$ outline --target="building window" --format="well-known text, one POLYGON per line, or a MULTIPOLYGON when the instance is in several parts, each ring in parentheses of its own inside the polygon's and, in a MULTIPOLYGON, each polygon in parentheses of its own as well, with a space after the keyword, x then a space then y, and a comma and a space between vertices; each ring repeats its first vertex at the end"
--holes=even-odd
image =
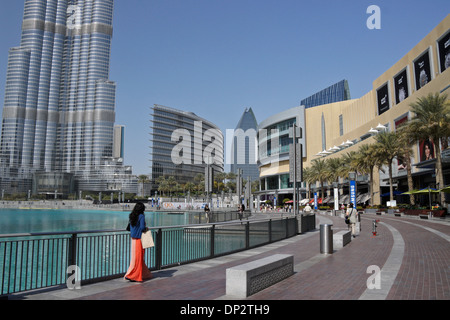
POLYGON ((274 190, 279 188, 279 181, 278 176, 267 177, 268 190, 274 190))

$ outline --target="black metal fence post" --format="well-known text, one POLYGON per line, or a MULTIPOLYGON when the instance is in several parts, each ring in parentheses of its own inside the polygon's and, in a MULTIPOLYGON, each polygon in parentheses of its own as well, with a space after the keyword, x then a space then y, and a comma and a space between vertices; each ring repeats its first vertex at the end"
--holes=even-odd
POLYGON ((214 257, 215 253, 215 224, 213 224, 211 228, 210 237, 210 254, 211 258, 214 257))
POLYGON ((269 243, 272 243, 272 219, 270 219, 268 224, 268 228, 269 230, 268 229, 269 237, 269 243))
POLYGON ((156 245, 155 266, 156 270, 161 270, 162 264, 162 230, 163 229, 159 228, 156 234, 156 245))
POLYGON ((76 265, 77 261, 77 234, 75 233, 74 232, 69 240, 68 262, 68 266, 76 265))
POLYGON ((245 225, 245 248, 248 249, 250 245, 250 224, 249 226, 250 222, 248 220, 247 223, 245 225))

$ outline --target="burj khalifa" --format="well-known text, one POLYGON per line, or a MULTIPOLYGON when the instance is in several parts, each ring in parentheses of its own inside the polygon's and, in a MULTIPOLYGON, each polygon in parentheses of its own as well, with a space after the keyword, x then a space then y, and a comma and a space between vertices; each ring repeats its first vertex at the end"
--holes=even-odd
MULTIPOLYGON (((131 172, 131 168, 123 168, 122 163, 123 159, 117 161, 113 156, 116 84, 109 80, 110 52, 113 30, 113 0, 25 0, 20 47, 10 48, 8 61, 0 145, 1 188, 13 192, 24 192, 32 187, 35 192, 36 177, 46 177, 42 183, 51 184, 49 177, 55 173, 72 175, 76 183, 75 189, 98 191, 119 189, 132 182, 128 176, 131 172), (108 172, 115 172, 117 177, 118 168, 126 182, 108 181, 108 172)), ((59 186, 49 186, 51 190, 59 186)))

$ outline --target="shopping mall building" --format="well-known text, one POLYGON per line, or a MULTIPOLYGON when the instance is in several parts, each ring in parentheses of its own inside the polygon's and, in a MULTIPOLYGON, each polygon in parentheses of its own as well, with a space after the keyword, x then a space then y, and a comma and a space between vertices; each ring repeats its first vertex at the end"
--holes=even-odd
MULTIPOLYGON (((302 129, 302 137, 300 141, 303 145, 303 167, 309 167, 314 159, 333 157, 340 157, 348 152, 357 151, 362 144, 375 142, 373 136, 382 130, 393 131, 403 122, 411 118, 410 105, 430 93, 446 94, 450 97, 450 54, 450 14, 438 25, 408 53, 373 82, 373 89, 359 99, 342 98, 338 101, 309 107, 302 106, 293 108, 274 115, 261 122, 258 129, 278 129, 278 142, 271 144, 260 138, 259 143, 260 150, 259 161, 261 187, 259 192, 260 200, 272 200, 276 198, 279 205, 284 198, 292 199, 293 189, 289 179, 289 145, 291 141, 287 128, 294 123, 302 129)), ((435 175, 435 159, 428 160, 424 159, 421 149, 425 143, 418 141, 414 148, 412 171, 415 189, 429 187, 440 188, 444 186, 436 186, 435 175)), ((385 203, 389 198, 382 195, 389 192, 388 176, 375 169, 374 184, 374 204, 385 203)), ((394 159, 393 167, 394 189, 398 193, 408 191, 405 169, 394 159)), ((368 201, 368 176, 357 176, 358 202, 362 203, 368 201)), ((450 148, 442 152, 445 185, 450 185, 450 148)), ((348 192, 348 179, 340 179, 340 202, 347 203, 345 196, 348 192)), ((308 196, 304 181, 300 189, 302 199, 308 196)), ((331 199, 333 187, 325 184, 327 191, 326 198, 331 199)), ((319 191, 319 186, 312 186, 312 191, 319 191)), ((328 199, 322 199, 325 204, 328 199)))

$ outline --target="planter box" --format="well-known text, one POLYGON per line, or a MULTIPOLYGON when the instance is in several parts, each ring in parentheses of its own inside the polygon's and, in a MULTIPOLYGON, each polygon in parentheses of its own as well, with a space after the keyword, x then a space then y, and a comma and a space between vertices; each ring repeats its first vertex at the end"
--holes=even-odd
POLYGON ((433 217, 445 217, 446 211, 444 210, 438 210, 420 209, 406 209, 403 213, 406 215, 413 215, 417 216, 424 215, 428 215, 430 211, 433 213, 433 217))

